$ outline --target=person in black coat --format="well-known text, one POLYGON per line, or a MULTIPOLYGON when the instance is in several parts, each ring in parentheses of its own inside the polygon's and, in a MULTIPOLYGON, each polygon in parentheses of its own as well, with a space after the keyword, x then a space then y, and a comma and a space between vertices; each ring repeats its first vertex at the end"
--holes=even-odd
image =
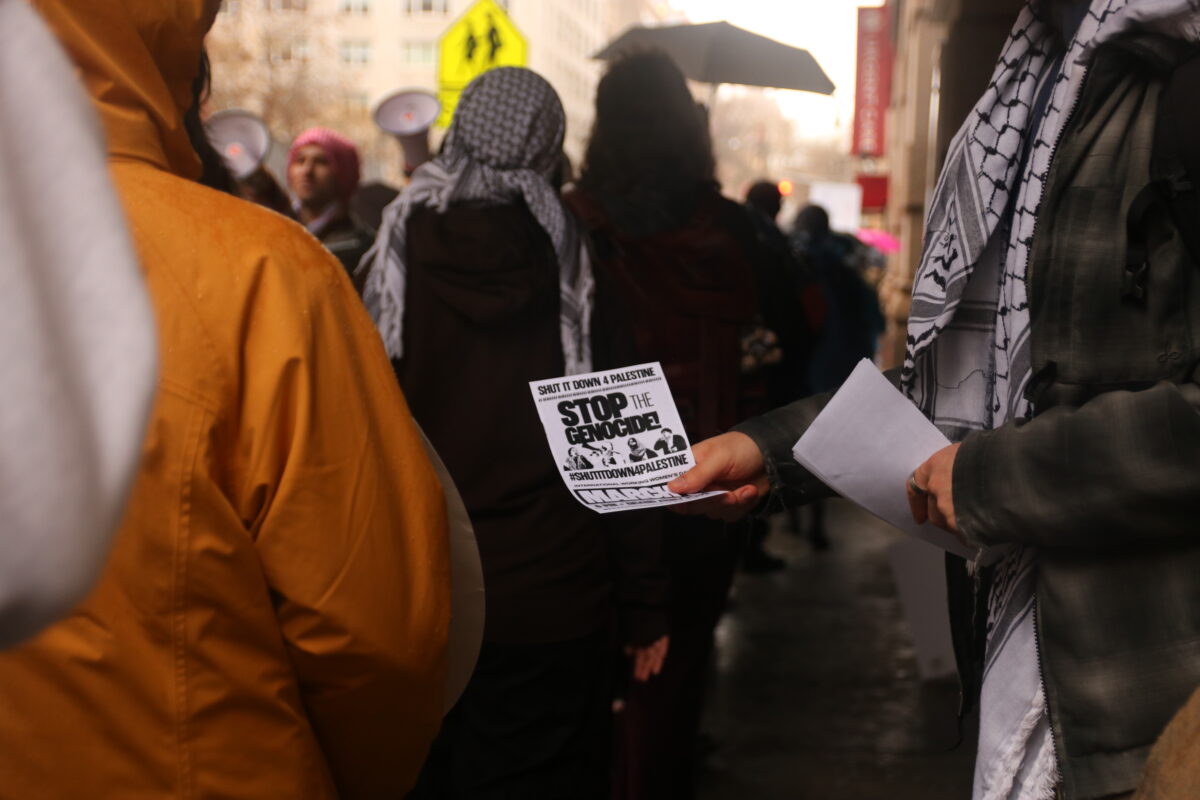
MULTIPOLYGON (((416 170, 410 185, 388 209, 367 269, 363 298, 380 331, 412 410, 453 476, 474 523, 487 589, 487 616, 479 664, 460 701, 449 715, 411 798, 606 798, 610 773, 613 641, 620 641, 644 661, 654 658, 666 633, 665 576, 661 567, 661 517, 637 513, 598 515, 576 501, 548 447, 528 382, 635 363, 620 351, 620 340, 604 323, 601 303, 588 329, 591 277, 579 259, 579 235, 551 179, 559 169, 565 118, 557 94, 542 78, 523 68, 496 68, 475 79, 464 92, 440 154, 416 170)), ((577 448, 571 467, 595 463, 577 448)))

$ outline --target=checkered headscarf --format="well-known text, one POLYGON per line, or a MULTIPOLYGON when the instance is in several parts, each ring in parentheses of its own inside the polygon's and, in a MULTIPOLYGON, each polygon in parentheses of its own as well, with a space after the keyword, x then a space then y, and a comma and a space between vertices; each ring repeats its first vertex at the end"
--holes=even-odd
POLYGON ((412 182, 387 209, 376 241, 358 269, 369 270, 362 298, 379 329, 390 357, 402 357, 407 217, 418 207, 431 207, 443 213, 451 204, 482 201, 499 204, 522 200, 552 241, 560 266, 560 320, 566 375, 591 371, 589 332, 591 300, 594 285, 590 266, 581 252, 579 231, 551 181, 561 162, 566 119, 559 99, 553 88, 537 74, 524 68, 500 67, 478 76, 465 88, 439 155, 415 170, 412 182))

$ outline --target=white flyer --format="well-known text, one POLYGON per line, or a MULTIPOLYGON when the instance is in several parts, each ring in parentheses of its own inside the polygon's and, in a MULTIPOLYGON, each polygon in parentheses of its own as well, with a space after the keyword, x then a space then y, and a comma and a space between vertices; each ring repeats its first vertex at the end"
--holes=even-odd
POLYGON ((869 360, 863 359, 792 449, 796 461, 841 495, 909 535, 971 560, 978 555, 978 551, 962 543, 952 534, 929 523, 917 524, 912 517, 905 488, 908 476, 930 456, 950 443, 913 403, 893 386, 869 360))
POLYGON ((554 460, 559 466, 564 482, 579 502, 600 514, 684 503, 723 493, 711 492, 682 496, 667 490, 666 484, 695 466, 694 457, 660 363, 654 362, 617 369, 532 382, 530 386, 554 460))

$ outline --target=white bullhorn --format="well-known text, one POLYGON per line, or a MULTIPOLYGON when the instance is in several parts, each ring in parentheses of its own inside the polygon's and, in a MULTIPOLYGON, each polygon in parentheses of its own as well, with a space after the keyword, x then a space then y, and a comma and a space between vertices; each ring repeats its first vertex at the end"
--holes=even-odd
POLYGON ((227 166, 237 180, 244 180, 262 166, 271 148, 271 134, 265 122, 253 113, 237 109, 229 109, 212 114, 204 124, 210 141, 222 156, 227 166))
POLYGON ((411 175, 414 170, 432 157, 429 141, 429 130, 440 113, 441 105, 435 94, 420 90, 402 90, 386 97, 378 104, 373 115, 376 123, 381 129, 397 138, 403 150, 405 175, 411 175))

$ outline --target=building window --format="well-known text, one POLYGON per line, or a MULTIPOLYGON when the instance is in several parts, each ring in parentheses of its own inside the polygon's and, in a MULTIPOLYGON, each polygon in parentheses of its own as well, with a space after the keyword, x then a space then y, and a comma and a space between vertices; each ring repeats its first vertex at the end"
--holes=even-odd
POLYGON ((231 15, 237 15, 240 11, 240 0, 222 0, 220 10, 223 13, 231 15))
POLYGON ((308 40, 300 38, 289 41, 275 42, 267 42, 265 53, 267 60, 273 63, 303 63, 309 60, 310 52, 308 40))
POLYGON ((431 41, 401 41, 400 50, 400 58, 402 63, 411 64, 430 64, 436 61, 436 43, 431 41))
POLYGON ((263 0, 263 6, 265 10, 272 11, 297 11, 302 12, 307 10, 308 0, 263 0))
POLYGON ((370 10, 370 0, 339 0, 339 11, 343 13, 352 14, 368 14, 370 10))
POLYGON ((426 15, 439 14, 444 15, 448 13, 448 0, 404 0, 404 10, 407 15, 422 14, 428 14, 426 15))
POLYGON ((298 39, 291 42, 285 49, 288 60, 302 62, 307 62, 309 58, 309 45, 307 39, 298 39))
POLYGON ((343 40, 339 45, 339 60, 346 64, 368 64, 371 59, 371 43, 367 40, 355 39, 353 40, 343 40))

